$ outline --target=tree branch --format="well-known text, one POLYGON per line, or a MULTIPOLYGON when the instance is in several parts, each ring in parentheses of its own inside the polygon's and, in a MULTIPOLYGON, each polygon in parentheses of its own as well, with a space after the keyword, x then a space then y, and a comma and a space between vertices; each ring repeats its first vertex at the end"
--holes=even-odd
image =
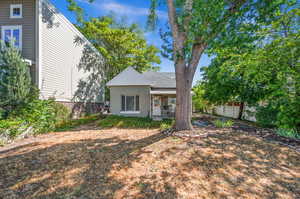
POLYGON ((196 43, 198 44, 194 44, 192 50, 192 57, 190 62, 188 66, 189 68, 191 77, 193 77, 198 65, 200 59, 207 45, 208 44, 202 43, 196 43))
POLYGON ((168 15, 171 28, 173 36, 173 40, 174 51, 177 51, 179 49, 178 42, 180 40, 179 37, 179 29, 176 17, 176 11, 173 0, 167 0, 168 8, 168 15))

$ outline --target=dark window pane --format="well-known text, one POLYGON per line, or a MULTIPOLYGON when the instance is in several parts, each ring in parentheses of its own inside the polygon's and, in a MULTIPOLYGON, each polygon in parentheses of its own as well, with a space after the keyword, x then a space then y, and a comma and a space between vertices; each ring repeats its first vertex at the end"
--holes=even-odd
POLYGON ((121 111, 125 111, 125 97, 123 94, 121 97, 121 111))
POLYGON ((18 29, 14 29, 13 32, 13 38, 15 43, 15 47, 20 47, 20 30, 18 29))
POLYGON ((139 101, 139 96, 136 96, 136 103, 135 101, 136 105, 136 111, 139 111, 140 110, 139 101))
POLYGON ((20 8, 13 8, 13 16, 20 16, 21 10, 20 12, 20 8))
POLYGON ((9 44, 11 37, 11 30, 5 30, 4 33, 4 40, 6 44, 9 44))
POLYGON ((134 111, 134 96, 126 96, 126 111, 134 111))

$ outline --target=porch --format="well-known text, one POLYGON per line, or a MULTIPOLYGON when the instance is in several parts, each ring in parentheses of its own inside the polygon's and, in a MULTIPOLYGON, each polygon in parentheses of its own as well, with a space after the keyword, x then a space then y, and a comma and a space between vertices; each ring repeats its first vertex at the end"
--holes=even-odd
POLYGON ((158 120, 170 118, 174 118, 175 117, 176 103, 176 94, 170 94, 172 93, 167 94, 157 93, 151 93, 151 104, 150 115, 152 119, 158 120))

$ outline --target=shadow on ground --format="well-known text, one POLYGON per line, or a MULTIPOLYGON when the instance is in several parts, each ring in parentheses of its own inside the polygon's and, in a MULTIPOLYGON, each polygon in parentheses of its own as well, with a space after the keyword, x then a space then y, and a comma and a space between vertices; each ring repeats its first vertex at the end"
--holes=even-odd
POLYGON ((173 137, 168 137, 153 130, 126 130, 113 129, 109 130, 54 133, 39 141, 0 151, 0 198, 135 198, 168 198, 172 199, 181 198, 300 198, 300 161, 299 154, 288 148, 265 142, 257 138, 247 136, 243 134, 232 133, 220 134, 197 140, 197 145, 189 145, 188 141, 173 137))

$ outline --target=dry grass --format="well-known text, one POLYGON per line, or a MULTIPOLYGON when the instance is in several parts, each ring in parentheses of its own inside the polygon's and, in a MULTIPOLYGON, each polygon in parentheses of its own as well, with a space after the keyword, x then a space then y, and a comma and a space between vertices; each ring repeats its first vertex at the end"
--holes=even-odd
POLYGON ((167 137, 156 130, 116 129, 99 130, 95 129, 80 128, 69 132, 54 133, 23 140, 15 144, 0 149, 0 198, 81 198, 87 199, 100 198, 168 198, 172 199, 181 198, 211 198, 300 198, 300 157, 298 153, 286 147, 266 142, 260 139, 241 133, 219 132, 215 135, 197 140, 197 145, 188 145, 189 141, 174 137, 167 137))

